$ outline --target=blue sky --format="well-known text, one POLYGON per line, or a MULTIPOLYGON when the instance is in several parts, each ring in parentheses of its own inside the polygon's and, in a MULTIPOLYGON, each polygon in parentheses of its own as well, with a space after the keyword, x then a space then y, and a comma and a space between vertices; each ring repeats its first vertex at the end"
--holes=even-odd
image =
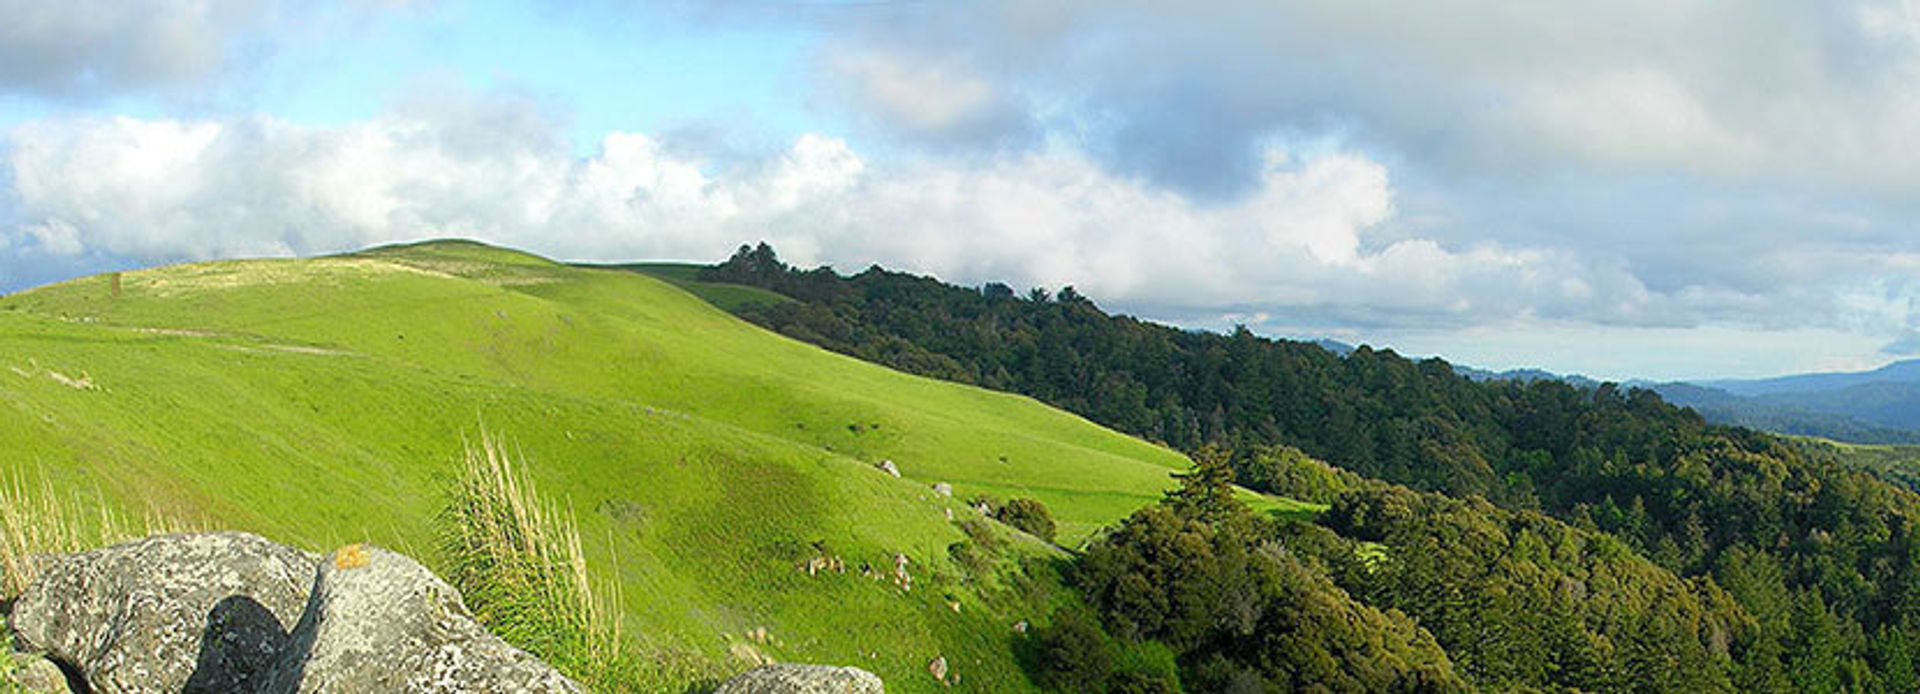
POLYGON ((1371 343, 1488 367, 1534 366, 1611 378, 1731 377, 1874 366, 1920 352, 1920 2, 1869 0, 1816 4, 1759 0, 1633 0, 1584 6, 1457 0, 1414 8, 1379 0, 1242 2, 843 0, 680 0, 666 3, 210 0, 202 3, 0 1, 0 292, 109 269, 212 258, 309 255, 415 238, 465 235, 573 260, 718 259, 740 242, 768 239, 790 260, 856 269, 875 262, 964 282, 1077 287, 1109 308, 1184 325, 1371 343))

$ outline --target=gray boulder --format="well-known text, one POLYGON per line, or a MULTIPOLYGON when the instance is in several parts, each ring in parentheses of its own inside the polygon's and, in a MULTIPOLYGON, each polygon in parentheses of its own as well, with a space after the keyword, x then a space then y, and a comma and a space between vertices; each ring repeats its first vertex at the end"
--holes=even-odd
POLYGON ((287 648, 259 691, 265 694, 302 694, 325 692, 581 692, 579 686, 549 666, 487 632, 473 620, 456 591, 411 558, 376 547, 353 545, 339 549, 320 564, 305 611, 293 631, 287 648))
POLYGON ((317 557, 244 533, 219 533, 160 535, 88 552, 54 558, 42 565, 37 577, 17 601, 9 621, 19 651, 57 661, 84 677, 90 690, 98 694, 145 692, 245 692, 276 661, 305 605, 317 557))
POLYGON ((714 694, 884 694, 883 682, 875 674, 856 668, 813 665, 773 664, 759 666, 731 678, 715 690, 714 694))

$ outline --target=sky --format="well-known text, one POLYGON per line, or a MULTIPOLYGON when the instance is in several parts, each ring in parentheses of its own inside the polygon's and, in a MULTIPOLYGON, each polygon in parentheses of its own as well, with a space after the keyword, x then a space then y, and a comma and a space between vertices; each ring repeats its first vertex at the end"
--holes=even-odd
POLYGON ((1720 378, 1868 368, 1920 354, 1920 0, 1620 0, 1602 3, 1338 0, 724 0, 475 2, 408 0, 0 0, 0 292, 111 270, 195 260, 323 254, 418 238, 468 237, 571 261, 721 260, 740 244, 768 240, 789 263, 856 271, 874 263, 962 283, 1075 288, 1106 308, 1181 326, 1366 343, 1488 368, 1537 367, 1610 379, 1720 378))

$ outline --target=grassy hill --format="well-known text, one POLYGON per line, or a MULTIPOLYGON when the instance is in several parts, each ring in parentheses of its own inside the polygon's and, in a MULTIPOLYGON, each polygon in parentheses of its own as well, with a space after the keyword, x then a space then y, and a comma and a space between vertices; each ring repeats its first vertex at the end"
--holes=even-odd
MULTIPOLYGON (((1183 457, 1020 397, 905 375, 780 337, 742 322, 666 282, 621 270, 571 267, 529 255, 465 242, 433 242, 328 258, 201 263, 79 279, 0 298, 0 478, 51 481, 56 488, 140 514, 151 510, 204 525, 248 530, 315 549, 368 540, 433 560, 432 521, 465 441, 485 428, 509 441, 547 494, 572 507, 600 578, 623 585, 628 632, 741 669, 726 653, 759 627, 773 636, 755 647, 778 660, 861 665, 882 675, 891 691, 936 691, 924 665, 943 654, 970 689, 1017 692, 1031 688, 1014 664, 1012 624, 1053 579, 1041 568, 1021 603, 1008 584, 969 579, 947 550, 966 537, 946 515, 971 516, 962 499, 977 494, 1035 497, 1052 509, 1067 545, 1159 496, 1183 457), (904 553, 917 580, 910 593, 857 571, 810 576, 796 567, 821 551, 883 571, 904 553), (897 462, 904 480, 873 468, 883 458, 897 462), (929 488, 949 481, 959 498, 943 499, 929 488)), ((1043 560, 1059 552, 1030 539, 1015 541, 1017 555, 1043 560)), ((1311 510, 1267 499, 1268 509, 1311 510)))

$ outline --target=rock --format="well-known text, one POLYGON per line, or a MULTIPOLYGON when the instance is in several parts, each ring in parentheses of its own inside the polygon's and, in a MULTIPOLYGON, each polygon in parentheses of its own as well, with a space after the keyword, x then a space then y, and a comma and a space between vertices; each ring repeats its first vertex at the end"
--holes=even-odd
MULTIPOLYGON (((1 684, 8 680, 21 691, 27 694, 72 694, 67 677, 54 662, 41 657, 27 656, 20 659, 29 660, 29 662, 0 681, 1 684)), ((4 687, 0 685, 0 690, 11 691, 4 687)))
POLYGON ((895 567, 892 575, 895 583, 904 591, 910 591, 913 579, 907 568, 910 562, 909 558, 905 554, 896 553, 894 557, 895 567))
POLYGON ((340 548, 319 565, 305 610, 280 658, 266 678, 262 694, 304 694, 320 692, 582 692, 582 688, 546 664, 490 634, 472 619, 456 591, 409 557, 365 544, 340 548))
POLYGON ((939 482, 932 485, 934 492, 943 497, 951 498, 953 495, 953 489, 950 483, 944 482, 939 482))
POLYGON ((90 691, 100 694, 169 691, 247 691, 273 665, 304 605, 317 557, 242 532, 161 535, 48 561, 16 603, 9 621, 20 650, 62 663, 85 678, 90 691))
POLYGON ((883 460, 875 466, 896 478, 901 477, 901 474, 894 462, 889 459, 883 460))
POLYGON ((935 679, 945 682, 949 671, 948 663, 944 656, 939 656, 929 662, 927 666, 930 673, 935 679))
POLYGON ((713 694, 883 694, 883 682, 875 675, 859 668, 812 665, 762 665, 733 677, 719 687, 713 694))

